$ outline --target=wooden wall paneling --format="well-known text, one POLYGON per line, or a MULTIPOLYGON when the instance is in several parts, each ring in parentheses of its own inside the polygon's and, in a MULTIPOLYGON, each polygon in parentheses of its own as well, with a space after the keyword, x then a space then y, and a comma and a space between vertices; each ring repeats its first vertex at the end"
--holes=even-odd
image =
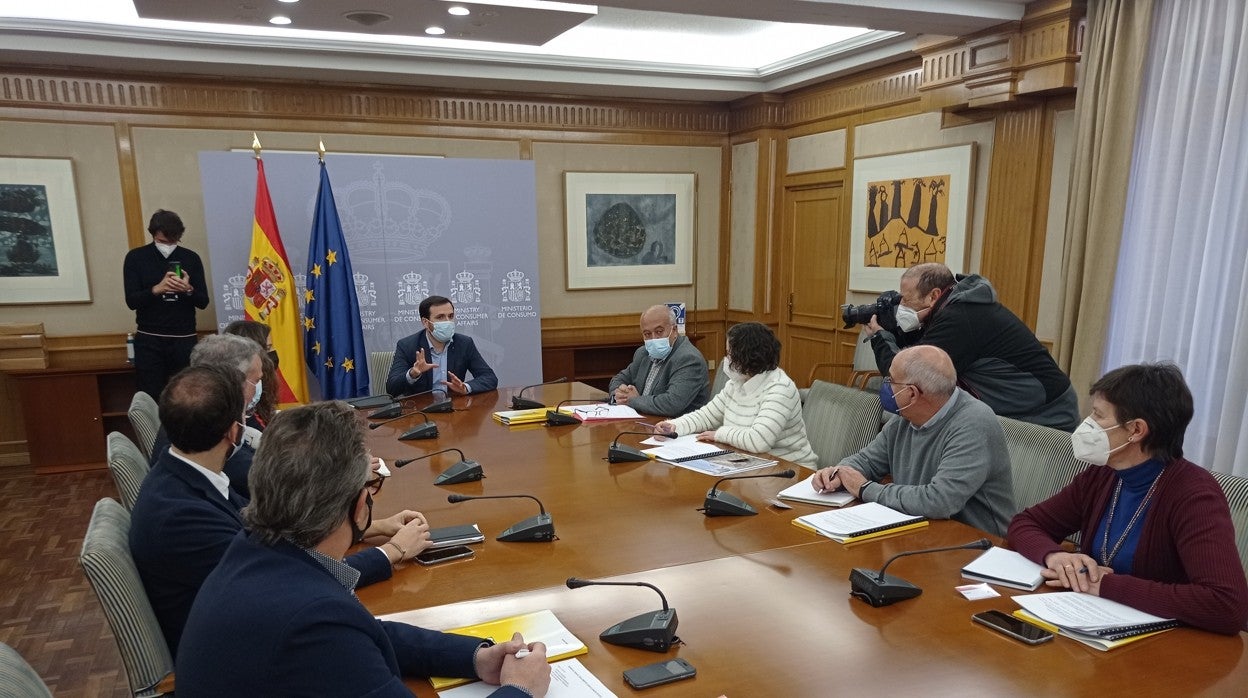
POLYGON ((835 331, 839 322, 839 307, 845 295, 846 282, 845 261, 848 236, 843 221, 843 185, 840 181, 819 187, 806 189, 786 189, 784 195, 785 222, 780 247, 783 267, 779 276, 780 295, 785 305, 780 314, 779 337, 787 350, 784 366, 791 376, 805 376, 816 362, 835 360, 835 331), (804 336, 808 341, 814 331, 825 337, 822 355, 816 356, 793 340, 804 336))
POLYGON ((1038 312, 1040 287, 1043 265, 1051 161, 1052 127, 1051 111, 1041 104, 1024 109, 1000 112, 996 118, 985 218, 983 247, 980 273, 993 283, 1001 301, 1034 329, 1038 312))
POLYGON ((118 161, 122 193, 122 204, 127 230, 127 238, 131 248, 144 245, 151 240, 146 233, 146 223, 142 210, 138 179, 138 175, 130 127, 126 121, 120 120, 114 123, 118 161))

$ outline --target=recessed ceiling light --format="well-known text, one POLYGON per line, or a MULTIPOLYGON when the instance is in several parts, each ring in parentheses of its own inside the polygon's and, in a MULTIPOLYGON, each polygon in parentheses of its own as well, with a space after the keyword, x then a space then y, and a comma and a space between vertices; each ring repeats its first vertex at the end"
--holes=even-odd
POLYGON ((299 0, 279 0, 279 2, 291 4, 299 2, 299 0))
POLYGON ((430 26, 425 29, 425 33, 429 35, 433 35, 437 36, 445 34, 447 32, 444 28, 437 26, 430 26))
POLYGON ((456 5, 449 7, 447 11, 450 15, 457 16, 466 16, 470 14, 470 10, 465 7, 456 5))
POLYGON ((276 15, 271 17, 269 21, 271 24, 278 25, 290 25, 292 20, 288 17, 280 15, 276 15))

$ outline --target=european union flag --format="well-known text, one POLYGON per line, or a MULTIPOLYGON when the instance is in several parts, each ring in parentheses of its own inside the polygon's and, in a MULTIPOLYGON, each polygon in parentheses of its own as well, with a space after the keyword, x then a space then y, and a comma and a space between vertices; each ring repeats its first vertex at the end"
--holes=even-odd
POLYGON ((320 165, 320 183, 310 241, 305 299, 305 359, 312 372, 319 380, 323 399, 345 399, 369 395, 368 364, 353 274, 327 171, 323 160, 320 165))

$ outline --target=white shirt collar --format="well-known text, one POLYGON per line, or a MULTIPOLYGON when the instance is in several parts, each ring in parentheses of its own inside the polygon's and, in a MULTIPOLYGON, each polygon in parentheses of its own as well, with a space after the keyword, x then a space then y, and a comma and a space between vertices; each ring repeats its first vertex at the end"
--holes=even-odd
POLYGON ((179 459, 186 463, 205 477, 222 496, 224 499, 229 500, 229 493, 230 481, 228 476, 223 472, 218 473, 208 469, 196 463, 177 451, 172 445, 169 450, 170 455, 179 459))

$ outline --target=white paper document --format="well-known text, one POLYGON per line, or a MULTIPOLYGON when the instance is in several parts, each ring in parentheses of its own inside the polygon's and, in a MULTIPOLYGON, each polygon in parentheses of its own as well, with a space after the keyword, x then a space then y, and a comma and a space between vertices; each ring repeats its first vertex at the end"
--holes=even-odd
POLYGON ((574 407, 563 407, 559 410, 572 415, 583 421, 596 421, 630 419, 639 419, 643 416, 633 408, 626 405, 612 405, 604 404, 583 405, 574 407))
MULTIPOLYGON (((549 698, 615 698, 616 694, 609 690, 600 680, 587 670, 579 660, 574 658, 551 664, 551 677, 549 689, 545 695, 549 698)), ((479 681, 438 692, 442 698, 485 698, 499 687, 479 681)))
POLYGON ((867 502, 850 508, 826 511, 799 517, 797 519, 830 537, 851 537, 866 532, 903 524, 908 521, 921 521, 923 517, 918 517, 900 512, 875 502, 867 502))
POLYGON ((843 490, 821 493, 813 488, 814 472, 808 477, 804 480, 785 489, 778 493, 778 498, 824 506, 839 507, 854 501, 855 497, 847 491, 843 490))
POLYGON ((725 453, 725 449, 714 443, 697 440, 697 433, 696 434, 682 435, 675 439, 671 439, 662 445, 657 447, 643 450, 642 452, 659 460, 670 462, 677 462, 681 460, 698 458, 725 453))
POLYGON ((962 568, 962 576, 968 579, 1002 585, 1013 588, 1033 591, 1043 584, 1042 567, 1014 551, 998 547, 993 547, 986 551, 972 562, 962 568))
POLYGON ((1168 620, 1098 596, 1076 592, 1057 592, 1015 596, 1014 601, 1031 614, 1043 621, 1065 628, 1087 631, 1160 623, 1168 620))

